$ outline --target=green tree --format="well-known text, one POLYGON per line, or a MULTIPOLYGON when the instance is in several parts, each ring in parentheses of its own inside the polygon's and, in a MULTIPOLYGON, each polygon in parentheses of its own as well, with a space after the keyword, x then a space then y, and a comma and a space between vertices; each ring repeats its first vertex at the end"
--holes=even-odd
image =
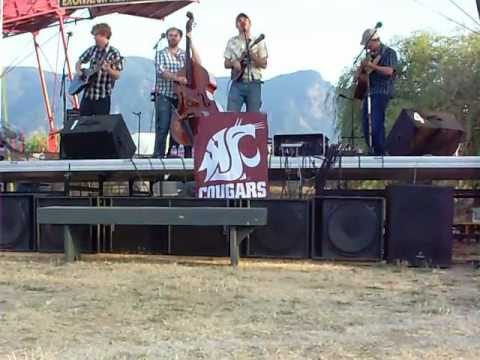
POLYGON ((27 154, 38 153, 46 152, 48 148, 48 136, 46 133, 42 132, 34 132, 26 139, 25 144, 25 151, 27 154))
MULTIPOLYGON (((425 32, 418 32, 406 38, 397 40, 392 47, 397 50, 399 57, 399 70, 396 88, 396 96, 389 107, 387 115, 387 134, 402 108, 414 108, 421 111, 443 111, 453 113, 467 130, 467 154, 479 153, 480 147, 480 34, 459 35, 451 37, 437 35, 425 32)), ((351 129, 352 106, 347 102, 341 101, 339 105, 339 130, 342 136, 349 136, 351 129)), ((339 92, 351 94, 353 90, 352 80, 355 69, 346 69, 339 82, 339 92)), ((361 119, 360 104, 357 100, 353 107, 354 124, 357 136, 361 136, 361 119)))

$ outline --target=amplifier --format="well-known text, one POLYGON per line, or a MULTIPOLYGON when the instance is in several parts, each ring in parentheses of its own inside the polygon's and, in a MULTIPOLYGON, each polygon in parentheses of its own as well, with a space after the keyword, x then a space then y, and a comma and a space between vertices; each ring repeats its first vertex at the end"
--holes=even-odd
POLYGON ((274 154, 276 156, 288 157, 303 156, 315 156, 324 155, 328 147, 329 139, 323 134, 315 133, 313 134, 289 134, 275 135, 273 140, 274 154))
POLYGON ((128 159, 134 156, 136 149, 129 131, 121 114, 114 115, 82 116, 69 118, 64 128, 61 132, 61 136, 60 151, 62 159, 128 159))

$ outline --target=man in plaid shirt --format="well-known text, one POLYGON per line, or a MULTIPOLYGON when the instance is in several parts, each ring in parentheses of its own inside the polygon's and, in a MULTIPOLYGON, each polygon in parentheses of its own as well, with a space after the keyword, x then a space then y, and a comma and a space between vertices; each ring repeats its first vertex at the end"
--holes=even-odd
MULTIPOLYGON (((174 27, 167 30, 166 34, 168 42, 168 46, 156 53, 155 65, 156 69, 156 95, 155 99, 156 113, 156 124, 155 128, 156 136, 155 140, 154 157, 160 158, 166 156, 166 142, 170 126, 172 115, 178 104, 178 100, 175 89, 176 84, 186 85, 188 82, 185 76, 180 75, 179 72, 184 68, 186 60, 186 52, 179 47, 180 42, 183 37, 183 32, 179 29, 174 27)), ((200 59, 192 43, 192 61, 200 63, 200 59)), ((186 155, 189 156, 190 149, 186 149, 186 155)), ((170 141, 169 151, 172 146, 174 141, 170 141)), ((190 38, 192 34, 187 34, 190 38)))
POLYGON ((227 44, 224 55, 225 60, 224 65, 226 69, 231 69, 239 72, 242 68, 242 62, 245 62, 246 68, 243 77, 237 81, 232 82, 228 96, 227 111, 240 112, 245 103, 247 112, 259 112, 262 104, 262 75, 268 64, 268 53, 265 41, 261 41, 258 45, 250 49, 250 61, 242 57, 246 51, 246 39, 253 43, 256 39, 251 32, 251 20, 246 14, 240 13, 237 17, 235 22, 238 31, 238 35, 230 39, 227 44))
POLYGON ((120 73, 123 69, 122 58, 118 50, 108 43, 112 34, 110 26, 104 23, 94 25, 91 32, 95 39, 95 45, 87 49, 80 57, 76 65, 77 75, 82 76, 82 65, 90 62, 90 70, 100 65, 101 68, 91 84, 84 90, 83 97, 80 106, 80 113, 82 116, 99 115, 107 115, 110 113, 111 101, 111 95, 115 82, 120 77, 120 73))

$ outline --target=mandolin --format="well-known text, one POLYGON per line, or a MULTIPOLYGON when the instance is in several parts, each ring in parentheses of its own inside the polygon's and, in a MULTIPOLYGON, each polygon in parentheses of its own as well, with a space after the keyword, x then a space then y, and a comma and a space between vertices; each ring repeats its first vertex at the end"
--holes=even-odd
POLYGON ((248 55, 251 50, 265 39, 265 35, 261 34, 258 38, 253 41, 253 43, 249 44, 248 49, 243 52, 241 57, 239 61, 241 65, 241 68, 238 72, 234 69, 232 69, 231 74, 231 80, 235 82, 236 81, 240 81, 242 78, 248 65, 249 60, 248 59, 248 55))
POLYGON ((186 26, 186 58, 184 68, 178 72, 178 75, 186 77, 187 81, 187 85, 176 84, 176 94, 178 98, 178 103, 177 110, 172 116, 170 129, 172 137, 180 144, 189 146, 193 145, 193 138, 196 133, 196 125, 199 117, 208 115, 219 112, 218 108, 213 98, 213 94, 217 87, 214 81, 210 76, 207 70, 200 65, 192 60, 190 35, 193 27, 194 17, 192 13, 188 11, 187 16, 188 20, 186 26))

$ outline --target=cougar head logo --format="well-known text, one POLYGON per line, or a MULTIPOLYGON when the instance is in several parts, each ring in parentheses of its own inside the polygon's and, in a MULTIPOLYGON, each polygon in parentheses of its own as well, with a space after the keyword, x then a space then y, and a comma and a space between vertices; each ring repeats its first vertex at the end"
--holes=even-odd
POLYGON ((212 181, 234 181, 246 179, 245 167, 253 168, 259 165, 261 160, 260 152, 258 148, 254 157, 248 157, 241 152, 239 146, 241 139, 248 136, 255 138, 257 129, 262 129, 264 124, 241 124, 241 119, 237 119, 235 125, 229 128, 225 128, 214 134, 208 142, 204 156, 200 166, 199 171, 206 171, 205 182, 212 181))

